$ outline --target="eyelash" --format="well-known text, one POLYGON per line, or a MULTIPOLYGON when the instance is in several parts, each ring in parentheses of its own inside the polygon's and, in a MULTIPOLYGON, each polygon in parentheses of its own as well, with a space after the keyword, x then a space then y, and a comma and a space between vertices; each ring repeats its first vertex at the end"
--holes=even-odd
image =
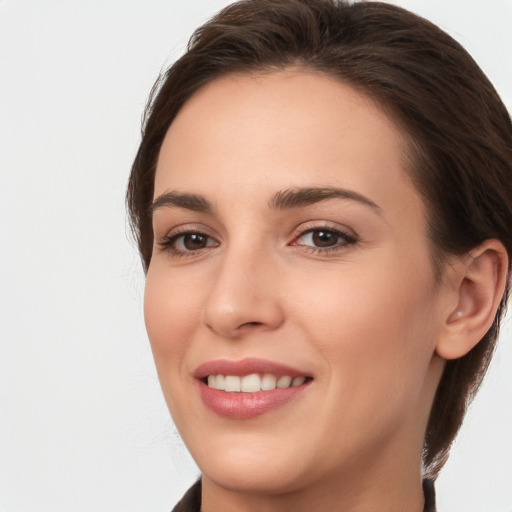
POLYGON ((294 240, 290 245, 295 246, 299 246, 308 252, 315 254, 327 254, 339 251, 347 246, 354 245, 358 241, 356 237, 349 234, 341 230, 327 226, 324 227, 320 226, 316 226, 304 230, 300 232, 295 236, 294 240), (296 242, 308 235, 312 235, 315 233, 321 233, 333 235, 339 240, 334 245, 330 246, 322 247, 310 245, 303 245, 296 242))
POLYGON ((182 237, 195 235, 203 237, 209 240, 214 240, 216 247, 220 244, 210 236, 205 233, 198 230, 189 229, 184 231, 165 236, 163 240, 159 244, 162 249, 170 254, 171 257, 190 257, 198 255, 198 253, 205 249, 213 246, 214 245, 206 246, 206 247, 194 250, 183 250, 175 247, 176 242, 182 237))
MULTIPOLYGON (((306 251, 315 254, 328 254, 332 252, 340 251, 343 247, 352 245, 358 242, 356 237, 352 236, 341 230, 330 227, 315 226, 298 232, 294 237, 293 241, 288 245, 301 247, 306 251), (336 236, 338 240, 335 244, 331 246, 321 247, 297 243, 298 240, 308 235, 312 235, 315 233, 322 233, 336 236)), ((198 230, 186 230, 184 231, 165 236, 163 240, 159 244, 160 248, 169 253, 171 257, 191 257, 196 256, 206 249, 220 245, 215 239, 205 233, 198 230), (176 248, 175 244, 181 237, 197 235, 203 237, 211 241, 215 243, 195 250, 184 250, 176 248)))

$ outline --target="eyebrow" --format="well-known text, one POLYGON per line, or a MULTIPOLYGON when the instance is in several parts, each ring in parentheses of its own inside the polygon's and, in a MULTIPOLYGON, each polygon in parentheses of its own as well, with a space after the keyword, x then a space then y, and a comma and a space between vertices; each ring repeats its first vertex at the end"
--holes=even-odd
MULTIPOLYGON (((378 210, 381 209, 375 202, 361 194, 354 191, 332 187, 303 187, 283 190, 276 193, 268 203, 270 208, 276 210, 283 210, 297 208, 306 206, 330 199, 344 199, 353 200, 378 210)), ((183 193, 175 191, 170 191, 162 194, 153 201, 149 208, 151 215, 157 210, 166 207, 176 207, 204 213, 211 213, 215 210, 213 204, 203 196, 189 193, 183 193)))
POLYGON ((199 195, 187 193, 182 193, 175 191, 170 191, 162 194, 153 201, 149 208, 151 215, 157 210, 166 207, 177 207, 199 212, 210 213, 214 210, 213 204, 204 197, 199 195))
POLYGON ((282 210, 307 206, 322 201, 330 199, 344 199, 353 200, 375 209, 380 210, 380 208, 375 202, 361 194, 350 190, 332 187, 307 187, 305 188, 295 188, 289 189, 276 193, 269 202, 270 208, 282 210))

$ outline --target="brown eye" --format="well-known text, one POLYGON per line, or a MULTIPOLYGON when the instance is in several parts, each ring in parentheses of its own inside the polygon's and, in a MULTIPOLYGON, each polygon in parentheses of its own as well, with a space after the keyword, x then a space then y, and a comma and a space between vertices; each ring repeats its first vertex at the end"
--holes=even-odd
POLYGON ((323 229, 319 228, 317 229, 311 229, 301 234, 297 239, 294 245, 309 247, 316 249, 326 249, 339 247, 355 243, 355 239, 352 237, 340 231, 329 229, 323 229))
POLYGON ((219 246, 218 242, 206 234, 199 232, 183 232, 185 233, 180 233, 166 237, 164 241, 161 245, 165 249, 172 254, 180 255, 190 253, 194 253, 209 248, 219 246))
POLYGON ((335 229, 321 228, 316 228, 314 229, 309 229, 296 238, 292 245, 296 245, 304 247, 310 250, 320 251, 324 251, 340 249, 348 245, 356 244, 356 239, 346 233, 335 229))
POLYGON ((190 233, 188 234, 182 235, 182 244, 185 249, 191 251, 201 249, 207 247, 208 241, 208 236, 198 233, 190 233))
POLYGON ((340 235, 332 231, 322 230, 316 230, 311 233, 311 240, 316 247, 330 247, 336 245, 340 240, 340 235))

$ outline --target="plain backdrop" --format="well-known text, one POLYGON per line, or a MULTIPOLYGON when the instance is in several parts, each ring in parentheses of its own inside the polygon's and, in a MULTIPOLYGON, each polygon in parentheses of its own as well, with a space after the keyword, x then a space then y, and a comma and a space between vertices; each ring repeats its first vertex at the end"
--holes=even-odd
MULTIPOLYGON (((142 307, 143 277, 135 248, 130 244, 125 217, 124 194, 129 169, 140 139, 140 119, 149 90, 161 69, 182 53, 191 31, 228 2, 220 0, 0 0, 0 510, 4 512, 168 512, 198 473, 172 425, 159 388, 143 324, 142 307)), ((470 413, 450 459, 437 484, 440 512, 512 512, 512 332, 507 324, 489 377, 470 413)), ((512 0, 404 0, 395 2, 437 22, 466 47, 489 76, 510 108, 512 104, 512 0)))

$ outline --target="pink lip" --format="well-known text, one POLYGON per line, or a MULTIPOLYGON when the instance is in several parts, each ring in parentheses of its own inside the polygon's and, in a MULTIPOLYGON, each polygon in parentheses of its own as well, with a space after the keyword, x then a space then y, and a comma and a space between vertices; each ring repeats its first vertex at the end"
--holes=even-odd
POLYGON ((301 396, 310 384, 310 379, 300 386, 285 388, 278 388, 273 390, 250 393, 225 392, 208 387, 204 381, 207 376, 216 374, 243 376, 255 373, 271 373, 277 375, 285 375, 293 377, 300 376, 308 376, 304 372, 282 364, 265 360, 251 358, 238 361, 220 360, 210 361, 199 366, 194 373, 202 401, 208 408, 219 416, 235 419, 248 419, 256 417, 287 403, 301 396))
POLYGON ((235 361, 223 359, 215 360, 202 364, 195 370, 194 377, 198 379, 203 379, 210 375, 215 375, 219 374, 226 375, 243 376, 255 373, 269 373, 277 375, 285 375, 293 377, 300 376, 308 376, 307 373, 286 365, 268 360, 253 358, 246 358, 246 359, 235 361))

